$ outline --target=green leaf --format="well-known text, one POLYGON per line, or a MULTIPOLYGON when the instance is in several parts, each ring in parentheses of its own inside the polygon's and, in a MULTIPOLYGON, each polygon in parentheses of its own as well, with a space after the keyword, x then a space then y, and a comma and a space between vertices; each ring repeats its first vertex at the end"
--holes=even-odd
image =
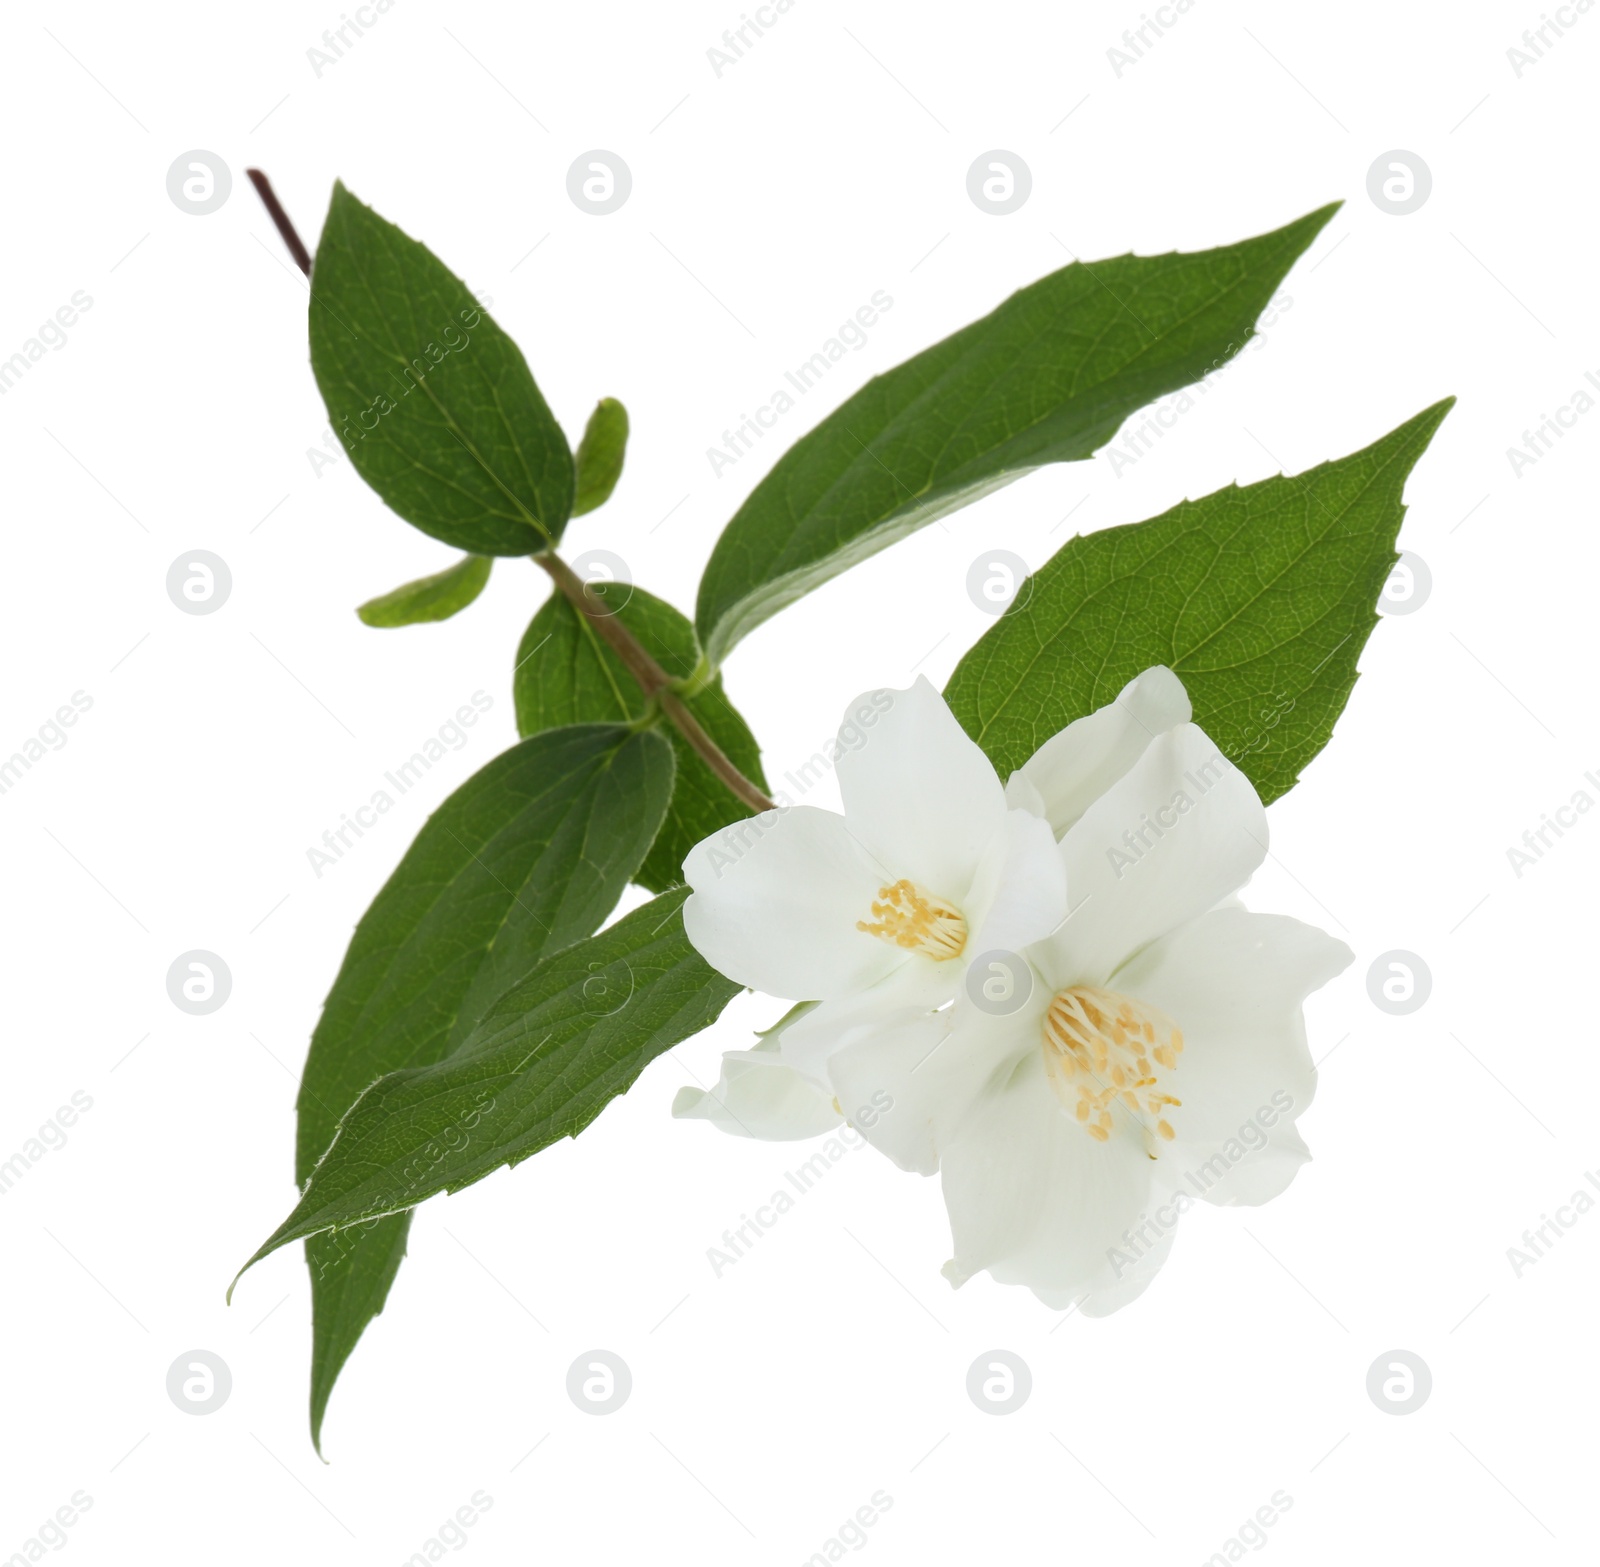
POLYGON ((1218 368, 1243 347, 1280 282, 1338 207, 1334 203, 1270 234, 1200 253, 1076 262, 1022 289, 987 316, 868 383, 782 456, 725 528, 703 574, 695 622, 714 668, 740 639, 783 607, 896 540, 1044 464, 1086 458, 1112 437, 1128 414, 1218 368))
POLYGON ((1128 681, 1151 665, 1166 664, 1184 680, 1196 721, 1270 802, 1293 786, 1302 770, 1326 743, 1357 679, 1357 660, 1376 619, 1375 604, 1394 564, 1405 480, 1455 400, 1438 402, 1364 450, 1292 477, 1280 476, 1184 502, 1155 519, 1074 538, 1043 566, 957 667, 944 694, 958 719, 1005 777, 1070 722, 1113 700, 1128 681))
POLYGON ((321 1435, 327 1405, 339 1375, 369 1322, 381 1313, 407 1248, 412 1216, 409 1212, 335 1234, 322 1234, 308 1238, 304 1246, 312 1280, 313 1330, 310 1388, 310 1423, 313 1446, 321 1454, 321 1435))
MULTIPOLYGON (((529 735, 558 724, 634 720, 646 710, 643 695, 616 655, 562 594, 556 593, 536 612, 519 646, 513 683, 519 733, 529 735)), ((599 599, 620 602, 618 617, 668 673, 689 683, 681 693, 693 714, 743 775, 765 790, 759 747, 741 715, 727 701, 719 675, 706 681, 700 649, 690 622, 670 604, 627 584, 595 583, 590 589, 599 599)), ((673 798, 659 836, 634 879, 655 893, 682 882, 682 860, 697 842, 750 814, 675 729, 667 729, 678 760, 673 798)))
POLYGON ((291 1214, 246 1266, 288 1242, 402 1212, 438 1192, 459 1190, 504 1166, 514 1166, 562 1137, 576 1136, 659 1054, 711 1024, 741 987, 715 972, 695 951, 684 932, 680 911, 689 889, 678 887, 598 934, 550 957, 499 998, 449 1059, 391 1072, 372 1084, 349 1111, 291 1214))
POLYGON ((576 455, 576 491, 572 509, 574 516, 592 511, 609 499, 621 475, 629 432, 629 421, 625 406, 616 399, 604 398, 599 401, 590 417, 576 455))
POLYGON ((468 555, 444 571, 415 580, 359 606, 356 614, 368 626, 387 628, 448 619, 475 600, 488 582, 492 567, 492 557, 468 555))
POLYGON ((424 532, 462 549, 485 555, 527 555, 557 540, 571 510, 574 481, 571 453, 518 347, 480 307, 471 292, 431 251, 373 212, 337 182, 312 271, 309 325, 312 368, 332 421, 357 471, 394 511, 424 532))
MULTIPOLYGON (((657 832, 672 787, 672 752, 659 735, 609 724, 552 729, 518 744, 469 779, 436 810, 358 925, 312 1040, 298 1102, 297 1182, 304 1183, 333 1138, 340 1119, 368 1085, 386 1072, 439 1062, 464 1039, 488 1004, 544 957, 587 936, 607 917, 657 832)), ((404 1252, 408 1219, 400 1218, 307 1245, 313 1283, 312 1440, 317 1441, 333 1382, 368 1321, 380 1311, 404 1252)))

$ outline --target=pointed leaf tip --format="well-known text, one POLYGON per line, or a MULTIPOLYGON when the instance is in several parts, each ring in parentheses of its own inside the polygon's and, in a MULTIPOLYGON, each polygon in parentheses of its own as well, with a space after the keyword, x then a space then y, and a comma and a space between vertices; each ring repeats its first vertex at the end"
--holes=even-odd
MULTIPOLYGON (((715 667, 739 640, 786 605, 909 533, 1044 465, 1085 459, 1112 437, 1128 414, 1201 379, 1243 346, 1289 271, 1340 205, 1332 203, 1268 233, 1204 251, 1074 262, 1017 291, 989 314, 866 384, 779 458, 728 523, 704 570, 695 626, 715 667)), ((893 300, 875 294, 872 305, 886 311, 893 300)))
POLYGON ((1326 743, 1355 686, 1357 661, 1377 618, 1372 608, 1393 567, 1407 479, 1455 399, 1446 397, 1361 450, 1293 475, 1279 475, 1180 503, 1159 517, 1074 538, 1033 575, 1027 601, 1013 604, 958 664, 945 693, 955 715, 1005 777, 1066 725, 1114 699, 1127 682, 1154 664, 1165 664, 1185 681, 1196 722, 1250 779, 1265 803, 1285 793, 1326 743))

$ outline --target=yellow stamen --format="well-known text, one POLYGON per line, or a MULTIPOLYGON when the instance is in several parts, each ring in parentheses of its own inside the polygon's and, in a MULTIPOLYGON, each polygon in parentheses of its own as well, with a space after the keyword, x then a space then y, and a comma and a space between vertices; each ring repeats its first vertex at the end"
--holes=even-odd
POLYGON ((960 912, 947 902, 925 892, 909 880, 901 880, 891 885, 880 887, 877 899, 870 904, 871 921, 858 921, 856 928, 907 950, 920 952, 938 962, 957 958, 964 948, 968 934, 966 922, 960 912))
POLYGON ((1173 1141, 1178 1134, 1162 1112, 1168 1107, 1181 1107, 1181 1100, 1161 1090, 1161 1077, 1175 1070, 1184 1041, 1176 1024, 1154 1007, 1122 994, 1088 986, 1073 986, 1055 995, 1042 1024, 1045 1065, 1056 1091, 1077 1122, 1098 1142, 1107 1142, 1113 1130, 1112 1108, 1123 1109, 1141 1129, 1149 1155, 1156 1158, 1159 1141, 1173 1141))

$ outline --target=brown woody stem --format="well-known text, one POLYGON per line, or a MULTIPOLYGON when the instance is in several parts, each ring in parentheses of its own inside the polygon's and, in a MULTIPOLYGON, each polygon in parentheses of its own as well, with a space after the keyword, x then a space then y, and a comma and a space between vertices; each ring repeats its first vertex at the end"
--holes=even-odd
POLYGON ((260 169, 250 168, 246 172, 291 255, 302 272, 310 277, 312 259, 310 254, 277 197, 266 175, 260 169))
POLYGON ((673 686, 671 678, 620 621, 615 613, 601 608, 584 583, 560 557, 551 552, 541 552, 532 557, 619 658, 647 697, 658 702, 663 712, 727 788, 754 812, 773 810, 776 803, 748 779, 744 777, 696 719, 673 686))

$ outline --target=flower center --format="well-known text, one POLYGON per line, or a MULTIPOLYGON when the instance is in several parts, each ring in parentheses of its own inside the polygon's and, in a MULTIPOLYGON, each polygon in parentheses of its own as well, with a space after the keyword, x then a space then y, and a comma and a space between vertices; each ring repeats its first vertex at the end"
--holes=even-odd
POLYGON ((1107 1142, 1112 1132, 1112 1109, 1119 1104, 1135 1116, 1146 1136, 1147 1148, 1155 1158, 1155 1138, 1170 1141, 1177 1135, 1165 1116, 1165 1107, 1181 1105, 1181 1100, 1161 1090, 1163 1076, 1175 1070, 1184 1045, 1179 1027, 1158 1009, 1124 995, 1090 986, 1074 986, 1054 996, 1042 1026, 1046 1067, 1057 1093, 1078 1122, 1096 1141, 1107 1142))
POLYGON ((871 921, 858 921, 856 928, 907 950, 919 952, 937 961, 952 959, 960 955, 967 940, 967 925, 961 913, 948 903, 925 892, 909 880, 902 880, 880 888, 877 899, 870 905, 871 921))

